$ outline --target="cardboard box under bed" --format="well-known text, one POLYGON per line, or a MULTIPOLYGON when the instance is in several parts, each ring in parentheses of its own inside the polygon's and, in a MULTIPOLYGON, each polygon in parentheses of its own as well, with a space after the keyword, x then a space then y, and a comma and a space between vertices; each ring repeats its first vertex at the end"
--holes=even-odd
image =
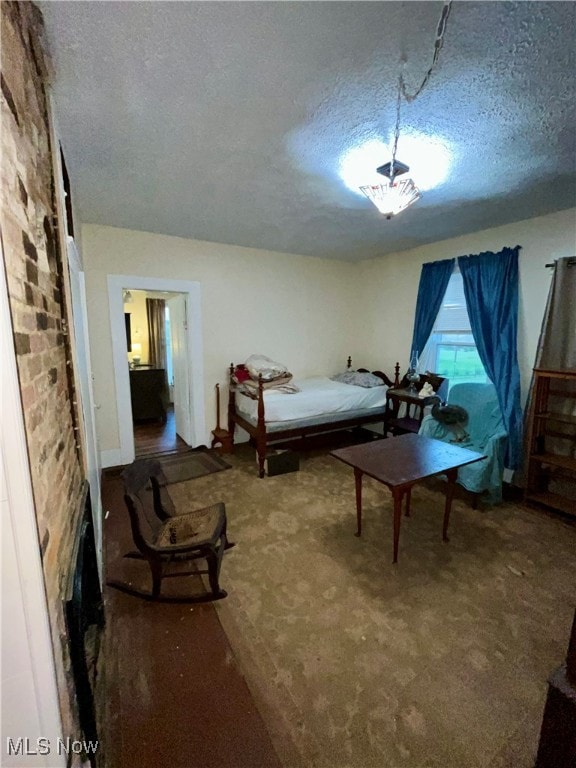
POLYGON ((271 476, 283 474, 299 470, 299 454, 293 451, 285 449, 279 449, 275 450, 270 450, 266 453, 265 466, 266 475, 271 476))

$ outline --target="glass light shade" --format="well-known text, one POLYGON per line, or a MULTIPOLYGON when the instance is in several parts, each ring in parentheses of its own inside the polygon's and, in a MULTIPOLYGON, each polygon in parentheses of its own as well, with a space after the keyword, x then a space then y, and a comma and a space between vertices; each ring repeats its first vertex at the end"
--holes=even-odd
POLYGON ((132 343, 132 362, 136 364, 140 363, 141 359, 142 351, 142 344, 138 342, 134 342, 136 343, 132 343))
POLYGON ((389 219, 402 211, 421 197, 421 194, 411 178, 397 179, 386 184, 361 186, 360 189, 365 195, 378 209, 383 214, 389 219))
POLYGON ((417 391, 416 386, 420 379, 420 376, 418 372, 419 360, 418 355, 418 351, 413 350, 411 354, 409 366, 406 377, 410 383, 408 389, 410 392, 414 393, 417 391))

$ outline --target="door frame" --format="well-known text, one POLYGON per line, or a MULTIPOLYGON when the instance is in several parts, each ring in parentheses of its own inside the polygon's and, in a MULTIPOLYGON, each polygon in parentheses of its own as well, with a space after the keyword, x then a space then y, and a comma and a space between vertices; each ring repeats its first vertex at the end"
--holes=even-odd
POLYGON ((80 402, 80 409, 83 421, 84 450, 83 455, 85 472, 90 484, 98 573, 101 585, 103 584, 102 529, 101 468, 101 456, 98 443, 95 414, 95 404, 93 390, 93 378, 90 351, 90 339, 86 303, 85 278, 74 238, 70 234, 67 238, 67 251, 72 313, 72 320, 75 342, 72 348, 72 353, 75 363, 74 368, 77 380, 77 392, 80 402), (81 330, 81 338, 77 335, 81 330))
POLYGON ((117 415, 120 446, 120 464, 131 464, 135 458, 135 449, 130 392, 129 367, 126 352, 123 294, 123 290, 128 289, 151 291, 165 291, 186 294, 187 345, 189 369, 189 401, 191 405, 192 417, 191 435, 193 448, 209 443, 206 433, 204 387, 203 354, 203 343, 201 319, 201 288, 199 282, 170 279, 158 277, 145 277, 133 275, 108 275, 107 279, 114 373, 116 392, 117 415))

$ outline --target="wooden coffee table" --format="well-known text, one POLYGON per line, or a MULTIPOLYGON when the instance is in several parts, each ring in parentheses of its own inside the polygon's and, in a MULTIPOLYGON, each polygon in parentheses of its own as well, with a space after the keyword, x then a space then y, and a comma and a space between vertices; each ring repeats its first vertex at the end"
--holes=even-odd
POLYGON ((442 474, 447 476, 445 508, 443 527, 443 540, 448 541, 447 533, 454 489, 458 468, 485 458, 482 454, 451 444, 416 434, 406 434, 397 437, 384 439, 334 450, 329 454, 353 467, 356 487, 357 536, 361 536, 362 520, 362 478, 364 474, 384 484, 391 490, 394 502, 393 524, 394 528, 393 563, 397 563, 401 517, 402 501, 406 495, 406 517, 410 512, 410 496, 412 486, 423 479, 442 474))

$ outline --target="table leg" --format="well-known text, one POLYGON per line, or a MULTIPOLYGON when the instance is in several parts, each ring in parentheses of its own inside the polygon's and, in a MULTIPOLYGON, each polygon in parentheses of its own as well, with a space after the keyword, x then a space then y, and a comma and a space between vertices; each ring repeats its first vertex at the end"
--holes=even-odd
POLYGON ((362 523, 362 482, 363 472, 359 469, 355 467, 354 470, 355 479, 356 501, 357 523, 357 531, 355 535, 358 537, 361 535, 362 523))
POLYGON ((443 525, 443 541, 449 541, 448 534, 447 536, 451 509, 451 505, 454 493, 456 478, 457 480, 458 469, 454 469, 446 472, 447 479, 445 507, 445 511, 443 525))
POLYGON ((393 555, 393 563, 397 563, 400 528, 401 521, 402 503, 404 491, 403 489, 393 488, 392 491, 394 503, 394 516, 393 520, 394 532, 393 555))
POLYGON ((405 517, 410 517, 411 497, 411 487, 409 487, 406 491, 405 517))

